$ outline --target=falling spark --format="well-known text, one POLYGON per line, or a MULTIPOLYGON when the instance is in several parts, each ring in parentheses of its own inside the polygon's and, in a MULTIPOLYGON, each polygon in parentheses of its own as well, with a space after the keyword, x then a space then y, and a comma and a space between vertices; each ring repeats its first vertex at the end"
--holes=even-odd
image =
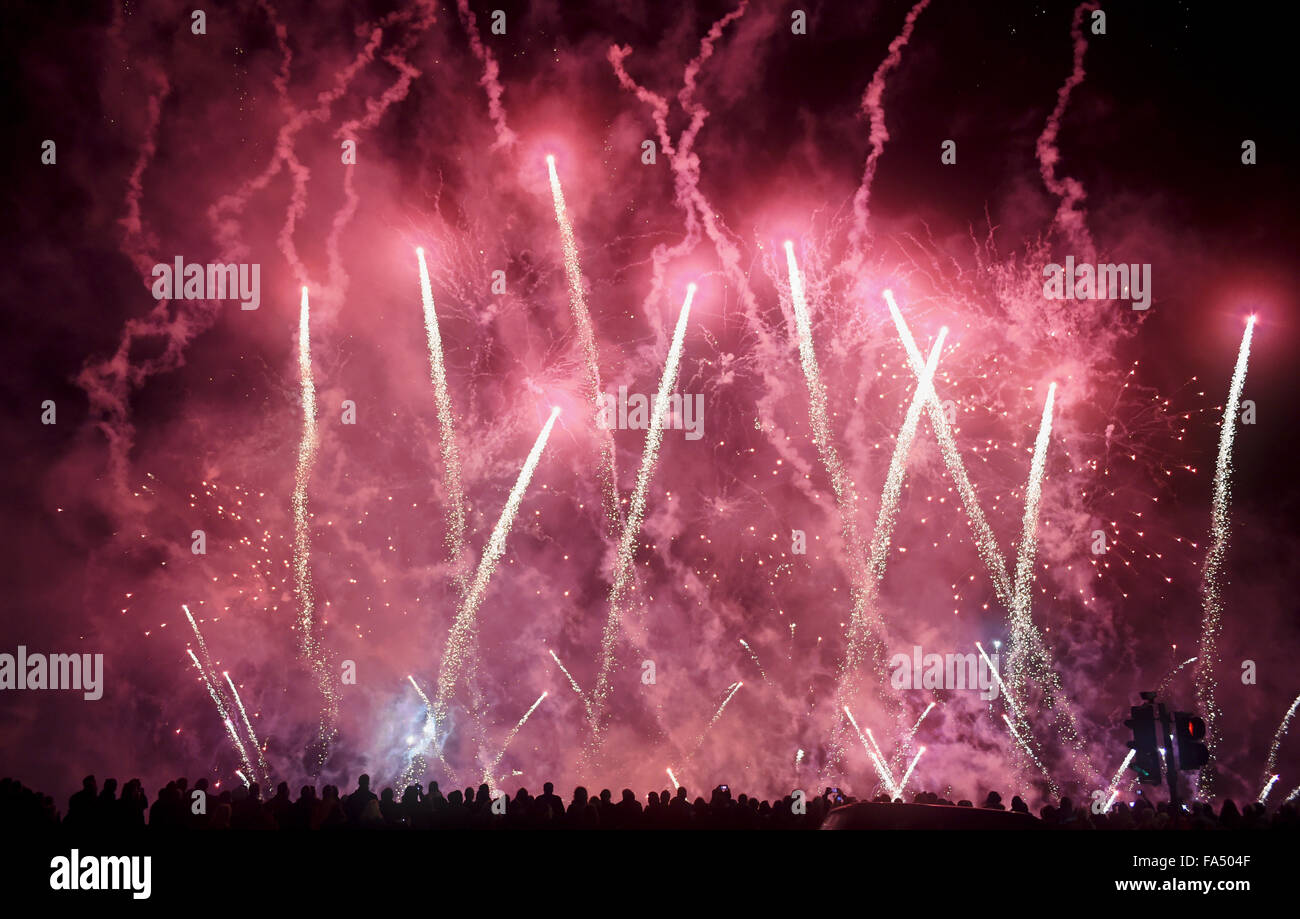
MULTIPOLYGON (((603 407, 604 397, 599 368, 598 351, 586 300, 576 240, 568 215, 553 155, 547 155, 546 160, 557 223, 560 231, 571 310, 585 364, 586 380, 593 409, 598 417, 603 407)), ((619 532, 622 520, 617 483, 616 453, 612 425, 603 432, 598 477, 608 529, 611 534, 619 532)))
POLYGON ((316 752, 316 771, 322 768, 330 746, 337 735, 337 722, 339 701, 328 670, 320 637, 314 630, 315 610, 310 565, 310 537, 307 490, 319 445, 316 417, 316 394, 312 369, 310 339, 310 313, 308 289, 305 285, 302 289, 298 335, 298 358, 303 416, 302 431, 295 473, 295 487, 292 498, 295 527, 293 559, 295 582, 294 592, 299 608, 298 626, 301 652, 315 675, 323 698, 318 731, 318 748, 316 752))
POLYGON ((673 786, 674 790, 681 787, 678 781, 670 768, 666 768, 666 772, 673 786))
POLYGON ((253 747, 257 751, 261 777, 269 783, 270 777, 270 771, 247 712, 236 687, 228 672, 222 671, 225 677, 231 693, 253 747))
POLYGON ((1232 453, 1240 398, 1245 379, 1255 319, 1253 315, 1248 319, 1231 380, 1228 400, 1224 409, 1213 489, 1211 539, 1204 566, 1201 586, 1204 612, 1200 644, 1195 676, 1197 701, 1206 721, 1206 740, 1209 762, 1200 772, 1199 789, 1202 796, 1209 797, 1213 795, 1214 773, 1213 764, 1218 740, 1216 726, 1219 710, 1215 696, 1217 685, 1214 675, 1214 666, 1217 661, 1217 638, 1221 629, 1222 601, 1221 575, 1229 540, 1230 481, 1232 468, 1232 453))
POLYGON ((609 611, 602 638, 600 669, 590 711, 591 745, 584 753, 585 763, 601 743, 601 719, 607 703, 621 617, 633 579, 633 565, 636 546, 645 512, 649 484, 657 461, 670 395, 676 383, 688 319, 697 287, 690 282, 676 325, 655 399, 642 457, 642 461, 619 542, 614 580, 610 594, 609 611))
POLYGON ((469 590, 461 603, 446 646, 438 678, 438 689, 433 712, 437 721, 445 723, 448 702, 468 657, 467 653, 475 628, 477 615, 487 591, 489 582, 504 551, 507 537, 526 491, 560 412, 560 408, 554 407, 537 438, 520 472, 480 558, 476 573, 469 590))
POLYGON ((249 780, 240 769, 236 769, 235 772, 238 777, 242 780, 246 788, 251 787, 249 780))

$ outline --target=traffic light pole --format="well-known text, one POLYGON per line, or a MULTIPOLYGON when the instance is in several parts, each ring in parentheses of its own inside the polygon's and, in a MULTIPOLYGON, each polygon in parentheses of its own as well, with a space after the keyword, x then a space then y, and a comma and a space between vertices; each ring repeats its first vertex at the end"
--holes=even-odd
POLYGON ((1175 754, 1171 725, 1171 717, 1164 704, 1160 703, 1158 709, 1158 719, 1163 735, 1163 741, 1165 745, 1165 770, 1167 774, 1171 808, 1175 809, 1179 807, 1181 803, 1179 798, 1177 780, 1179 770, 1175 754))

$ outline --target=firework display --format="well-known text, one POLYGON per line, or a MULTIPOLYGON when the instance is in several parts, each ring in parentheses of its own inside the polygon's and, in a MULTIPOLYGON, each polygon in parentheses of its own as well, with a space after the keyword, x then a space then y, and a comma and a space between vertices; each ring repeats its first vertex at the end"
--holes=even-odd
POLYGON ((1289 816, 1300 793, 1292 574, 1300 570, 1290 443, 1296 289, 1286 129, 1254 99, 1238 104, 1218 75, 1178 70, 1157 88, 1132 61, 1136 47, 1168 61, 1213 44, 1214 20, 1163 2, 1126 17, 1095 1, 1019 9, 921 2, 804 6, 752 0, 694 4, 327 3, 319 10, 264 0, 204 11, 160 3, 113 3, 70 22, 91 61, 60 65, 52 14, 21 12, 32 97, 17 122, 30 203, 14 192, 12 396, 10 519, 16 571, 0 661, 0 773, 75 789, 95 755, 142 776, 145 791, 188 774, 222 807, 307 786, 335 810, 343 823, 410 827, 430 799, 466 810, 458 827, 540 806, 581 828, 590 810, 621 829, 641 825, 643 786, 659 816, 705 825, 741 791, 764 820, 777 809, 966 804, 1064 823, 1071 808, 1101 819, 1167 799, 1169 813, 1237 801, 1289 816), (40 740, 48 723, 69 725, 59 746, 40 740))

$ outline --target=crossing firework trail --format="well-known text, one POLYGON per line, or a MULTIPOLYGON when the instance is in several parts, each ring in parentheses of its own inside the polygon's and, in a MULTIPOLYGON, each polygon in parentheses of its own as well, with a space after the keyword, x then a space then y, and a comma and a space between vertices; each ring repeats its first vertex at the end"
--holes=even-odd
POLYGON ((250 772, 254 772, 251 761, 244 745, 237 733, 214 683, 192 650, 186 649, 189 656, 204 680, 206 687, 233 744, 240 756, 244 767, 250 772))

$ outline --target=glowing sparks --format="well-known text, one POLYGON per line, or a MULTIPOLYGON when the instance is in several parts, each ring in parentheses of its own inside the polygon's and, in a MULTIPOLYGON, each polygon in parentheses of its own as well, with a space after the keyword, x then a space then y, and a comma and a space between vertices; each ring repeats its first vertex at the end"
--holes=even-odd
POLYGON ((1110 793, 1108 800, 1103 808, 1103 812, 1108 812, 1118 794, 1117 786, 1136 754, 1136 750, 1130 749, 1110 783, 1108 790, 1110 793))
POLYGON ((926 747, 922 746, 915 755, 903 776, 898 785, 899 797, 901 797, 906 788, 909 779, 915 767, 926 750, 926 747))
POLYGON ((549 653, 561 671, 568 680, 575 693, 586 701, 585 697, 580 686, 575 679, 565 667, 556 654, 554 650, 550 650, 549 653))
MULTIPOLYGON (((1298 695, 1289 708, 1276 730, 1269 752, 1265 769, 1266 775, 1273 773, 1276 768, 1277 756, 1281 745, 1289 730, 1290 723, 1300 704, 1300 695, 1298 695)), ((1273 781, 1278 777, 1273 774, 1273 781)), ((1261 795, 1261 804, 1263 799, 1261 795)))
POLYGON ((600 669, 590 711, 592 741, 589 752, 597 750, 601 740, 601 717, 607 704, 621 618, 634 580, 633 569, 636 547, 645 513, 650 481, 658 458, 670 396, 676 383, 690 311, 697 287, 690 283, 676 325, 655 399, 642 457, 642 461, 619 542, 613 584, 610 592, 609 611, 602 638, 600 669))
POLYGON ((680 788, 681 787, 678 781, 672 771, 670 767, 665 770, 670 780, 674 789, 680 788))
POLYGON ((337 734, 339 700, 325 659, 323 644, 315 624, 315 608, 310 563, 311 546, 307 491, 319 446, 316 415, 316 393, 312 367, 310 339, 310 313, 308 287, 302 287, 298 334, 298 362, 300 381, 300 395, 303 412, 302 430, 295 474, 295 487, 292 498, 294 525, 293 563, 295 582, 294 592, 299 612, 297 624, 301 652, 315 676, 323 698, 318 730, 315 769, 319 771, 337 734))
POLYGON ((505 549, 506 541, 523 498, 560 412, 557 406, 551 412, 525 461, 480 558, 474 578, 458 610, 456 618, 448 638, 439 675, 434 715, 440 723, 446 720, 447 705, 468 658, 468 652, 476 627, 476 620, 491 578, 505 549))
POLYGON ((445 514, 447 528, 446 541, 462 594, 465 588, 463 563, 465 543, 465 499, 461 482, 461 469, 451 402, 447 385, 445 364, 431 284, 423 248, 417 248, 421 295, 430 366, 430 376, 434 391, 439 428, 441 453, 443 464, 443 480, 447 493, 445 514))
MULTIPOLYGON (((971 527, 977 551, 989 571, 996 595, 1006 610, 1021 644, 1028 642, 1027 656, 1033 676, 1043 691, 1044 702, 1048 708, 1064 714, 1066 723, 1061 733, 1083 759, 1088 772, 1095 774, 1095 769, 1087 759, 1075 721, 1048 653, 1032 621, 1029 601, 1032 578, 1033 542, 1036 525, 1046 449, 1050 433, 1055 384, 1051 384, 1041 420, 1029 482, 1017 571, 1017 581, 1013 586, 1001 549, 984 513, 968 475, 937 394, 931 387, 926 409, 945 464, 956 486, 971 527)), ((890 290, 881 292, 914 372, 919 380, 924 371, 920 352, 890 290)), ((1029 743, 1017 734, 1017 739, 1028 749, 1029 743)), ((1031 758, 1042 768, 1031 749, 1031 758)))
POLYGON ((507 734, 503 741, 500 751, 493 761, 489 771, 485 772, 485 781, 488 781, 491 773, 500 763, 514 738, 548 695, 550 693, 544 691, 507 734))
POLYGON ((765 683, 770 686, 771 682, 763 668, 757 655, 746 641, 743 638, 739 640, 740 645, 748 652, 755 666, 758 670, 765 683))
POLYGON ((1211 542, 1205 561, 1201 586, 1203 597, 1203 618, 1199 652, 1195 675, 1197 700, 1206 724, 1206 744, 1210 761, 1200 772, 1199 786, 1201 794, 1208 797, 1213 794, 1214 774, 1213 763, 1217 745, 1216 721, 1220 713, 1215 695, 1217 686, 1213 670, 1217 660, 1217 641, 1220 630, 1223 603, 1221 577, 1230 535, 1229 518, 1232 453, 1241 394, 1246 375, 1255 317, 1251 316, 1246 325, 1230 384, 1228 400, 1224 409, 1213 489, 1211 531, 1211 542))
POLYGON ((901 794, 901 789, 895 784, 892 773, 884 762, 884 758, 875 742, 874 738, 869 729, 864 733, 849 708, 845 705, 842 709, 867 752, 882 782, 890 792, 891 798, 898 798, 901 794))
POLYGON ((1280 777, 1278 774, 1273 774, 1259 794, 1257 801, 1261 805, 1265 804, 1268 797, 1272 789, 1280 777))
POLYGON ((204 680, 206 687, 232 742, 239 754, 244 767, 250 772, 254 771, 246 749, 234 727, 216 686, 192 649, 186 649, 187 653, 204 680))
POLYGON ((714 727, 721 717, 728 704, 735 695, 744 684, 739 680, 728 687, 728 693, 708 723, 703 730, 691 754, 693 756, 702 746, 710 730, 714 727))
MULTIPOLYGON (((603 392, 600 375, 597 346, 587 305, 576 240, 568 215, 553 155, 547 155, 546 159, 556 219, 560 232, 572 314, 583 356, 586 379, 593 411, 597 417, 603 407, 603 392)), ((601 452, 598 476, 607 525, 611 534, 618 532, 621 524, 621 513, 618 490, 615 446, 612 428, 606 430, 601 439, 601 452)))
POLYGON ((260 778, 269 782, 270 776, 270 771, 252 725, 251 721, 236 687, 228 672, 223 672, 233 699, 242 719, 245 728, 253 747, 257 752, 260 778))

